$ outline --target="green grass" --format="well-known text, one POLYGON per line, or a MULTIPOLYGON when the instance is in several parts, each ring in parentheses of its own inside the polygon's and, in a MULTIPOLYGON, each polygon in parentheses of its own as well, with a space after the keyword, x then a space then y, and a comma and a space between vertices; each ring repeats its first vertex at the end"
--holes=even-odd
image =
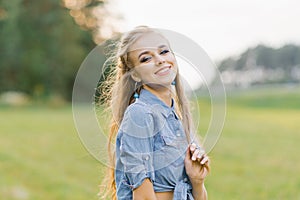
MULTIPOLYGON (((210 155, 212 162, 212 171, 207 179, 206 184, 210 199, 215 200, 222 199, 300 199, 300 178, 299 174, 300 164, 299 150, 300 133, 300 97, 299 90, 289 90, 276 89, 272 90, 256 90, 228 94, 226 122, 220 139, 210 155)), ((0 107, 0 199, 73 199, 97 199, 98 186, 103 173, 103 166, 88 153, 81 143, 74 126, 71 107, 66 106, 61 108, 31 107, 18 108, 0 107)), ((209 121, 210 114, 205 115, 209 110, 206 102, 202 100, 201 104, 204 108, 201 116, 202 124, 199 128, 204 131, 209 121)))
POLYGON ((299 146, 300 134, 300 90, 287 90, 281 88, 269 90, 262 89, 251 91, 246 91, 233 94, 229 93, 227 98, 228 102, 226 120, 222 135, 215 148, 211 153, 212 165, 212 172, 210 176, 207 180, 207 186, 210 199, 294 199, 300 199, 300 176, 298 176, 300 165, 300 151, 299 146))
POLYGON ((72 112, 70 107, 60 109, 46 108, 5 108, 0 111, 0 130, 1 135, 0 146, 0 199, 86 199, 97 199, 98 186, 101 173, 101 165, 86 152, 78 137, 73 123, 72 112))
POLYGON ((221 138, 211 154, 212 164, 212 171, 211 176, 207 182, 211 199, 300 199, 300 178, 298 175, 300 167, 299 156, 300 151, 298 146, 300 125, 300 110, 295 110, 259 109, 256 110, 229 106, 227 113, 227 118, 221 138))

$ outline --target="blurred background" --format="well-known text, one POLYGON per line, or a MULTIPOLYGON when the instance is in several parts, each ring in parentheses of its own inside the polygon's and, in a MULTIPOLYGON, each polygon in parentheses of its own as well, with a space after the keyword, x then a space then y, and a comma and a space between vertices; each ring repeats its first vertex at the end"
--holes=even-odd
MULTIPOLYGON (((77 134, 73 120, 71 104, 73 84, 80 65, 91 50, 97 45, 112 37, 139 25, 146 25, 157 28, 169 29, 183 34, 197 42, 207 53, 215 63, 219 70, 227 93, 227 114, 224 128, 218 143, 210 154, 212 162, 212 173, 207 179, 206 184, 210 199, 300 199, 299 153, 300 129, 300 28, 298 24, 300 17, 300 2, 295 0, 255 1, 226 0, 222 1, 176 1, 106 0, 46 0, 42 1, 22 0, 0 0, 0 195, 0 199, 98 199, 98 188, 104 173, 104 166, 90 155, 83 146, 77 134)), ((209 123, 210 101, 199 89, 197 93, 202 110, 200 132, 205 132, 209 123)))

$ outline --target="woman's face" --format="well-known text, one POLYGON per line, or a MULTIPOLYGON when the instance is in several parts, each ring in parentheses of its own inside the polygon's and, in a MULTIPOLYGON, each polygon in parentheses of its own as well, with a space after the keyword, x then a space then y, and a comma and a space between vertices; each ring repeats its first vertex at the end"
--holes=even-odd
POLYGON ((143 83, 153 87, 159 87, 161 86, 166 87, 170 86, 172 82, 175 78, 178 70, 176 59, 174 55, 171 51, 167 40, 157 33, 147 33, 137 40, 129 49, 129 59, 131 63, 134 67, 134 71, 132 76, 135 81, 142 81, 143 83))

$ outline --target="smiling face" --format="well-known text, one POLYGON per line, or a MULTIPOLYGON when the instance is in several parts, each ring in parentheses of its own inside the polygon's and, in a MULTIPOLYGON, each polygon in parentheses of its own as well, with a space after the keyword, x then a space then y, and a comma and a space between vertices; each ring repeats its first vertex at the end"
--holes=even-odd
POLYGON ((129 49, 129 54, 128 54, 130 62, 134 67, 134 71, 132 77, 135 81, 139 82, 141 81, 149 86, 153 88, 162 87, 169 87, 174 80, 176 76, 178 69, 176 59, 170 48, 167 40, 158 33, 151 32, 144 35, 135 42, 129 49))

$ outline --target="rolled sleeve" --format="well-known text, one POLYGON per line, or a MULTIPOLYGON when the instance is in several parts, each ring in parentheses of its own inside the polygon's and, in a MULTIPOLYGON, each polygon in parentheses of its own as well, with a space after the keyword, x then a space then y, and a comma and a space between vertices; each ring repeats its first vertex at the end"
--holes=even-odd
POLYGON ((122 164, 125 177, 128 182, 129 186, 134 189, 141 185, 145 178, 149 178, 153 182, 155 179, 154 175, 153 160, 153 142, 154 131, 153 118, 150 112, 144 109, 144 107, 138 106, 134 106, 129 109, 125 114, 120 128, 119 137, 120 144, 119 149, 119 159, 122 164))

